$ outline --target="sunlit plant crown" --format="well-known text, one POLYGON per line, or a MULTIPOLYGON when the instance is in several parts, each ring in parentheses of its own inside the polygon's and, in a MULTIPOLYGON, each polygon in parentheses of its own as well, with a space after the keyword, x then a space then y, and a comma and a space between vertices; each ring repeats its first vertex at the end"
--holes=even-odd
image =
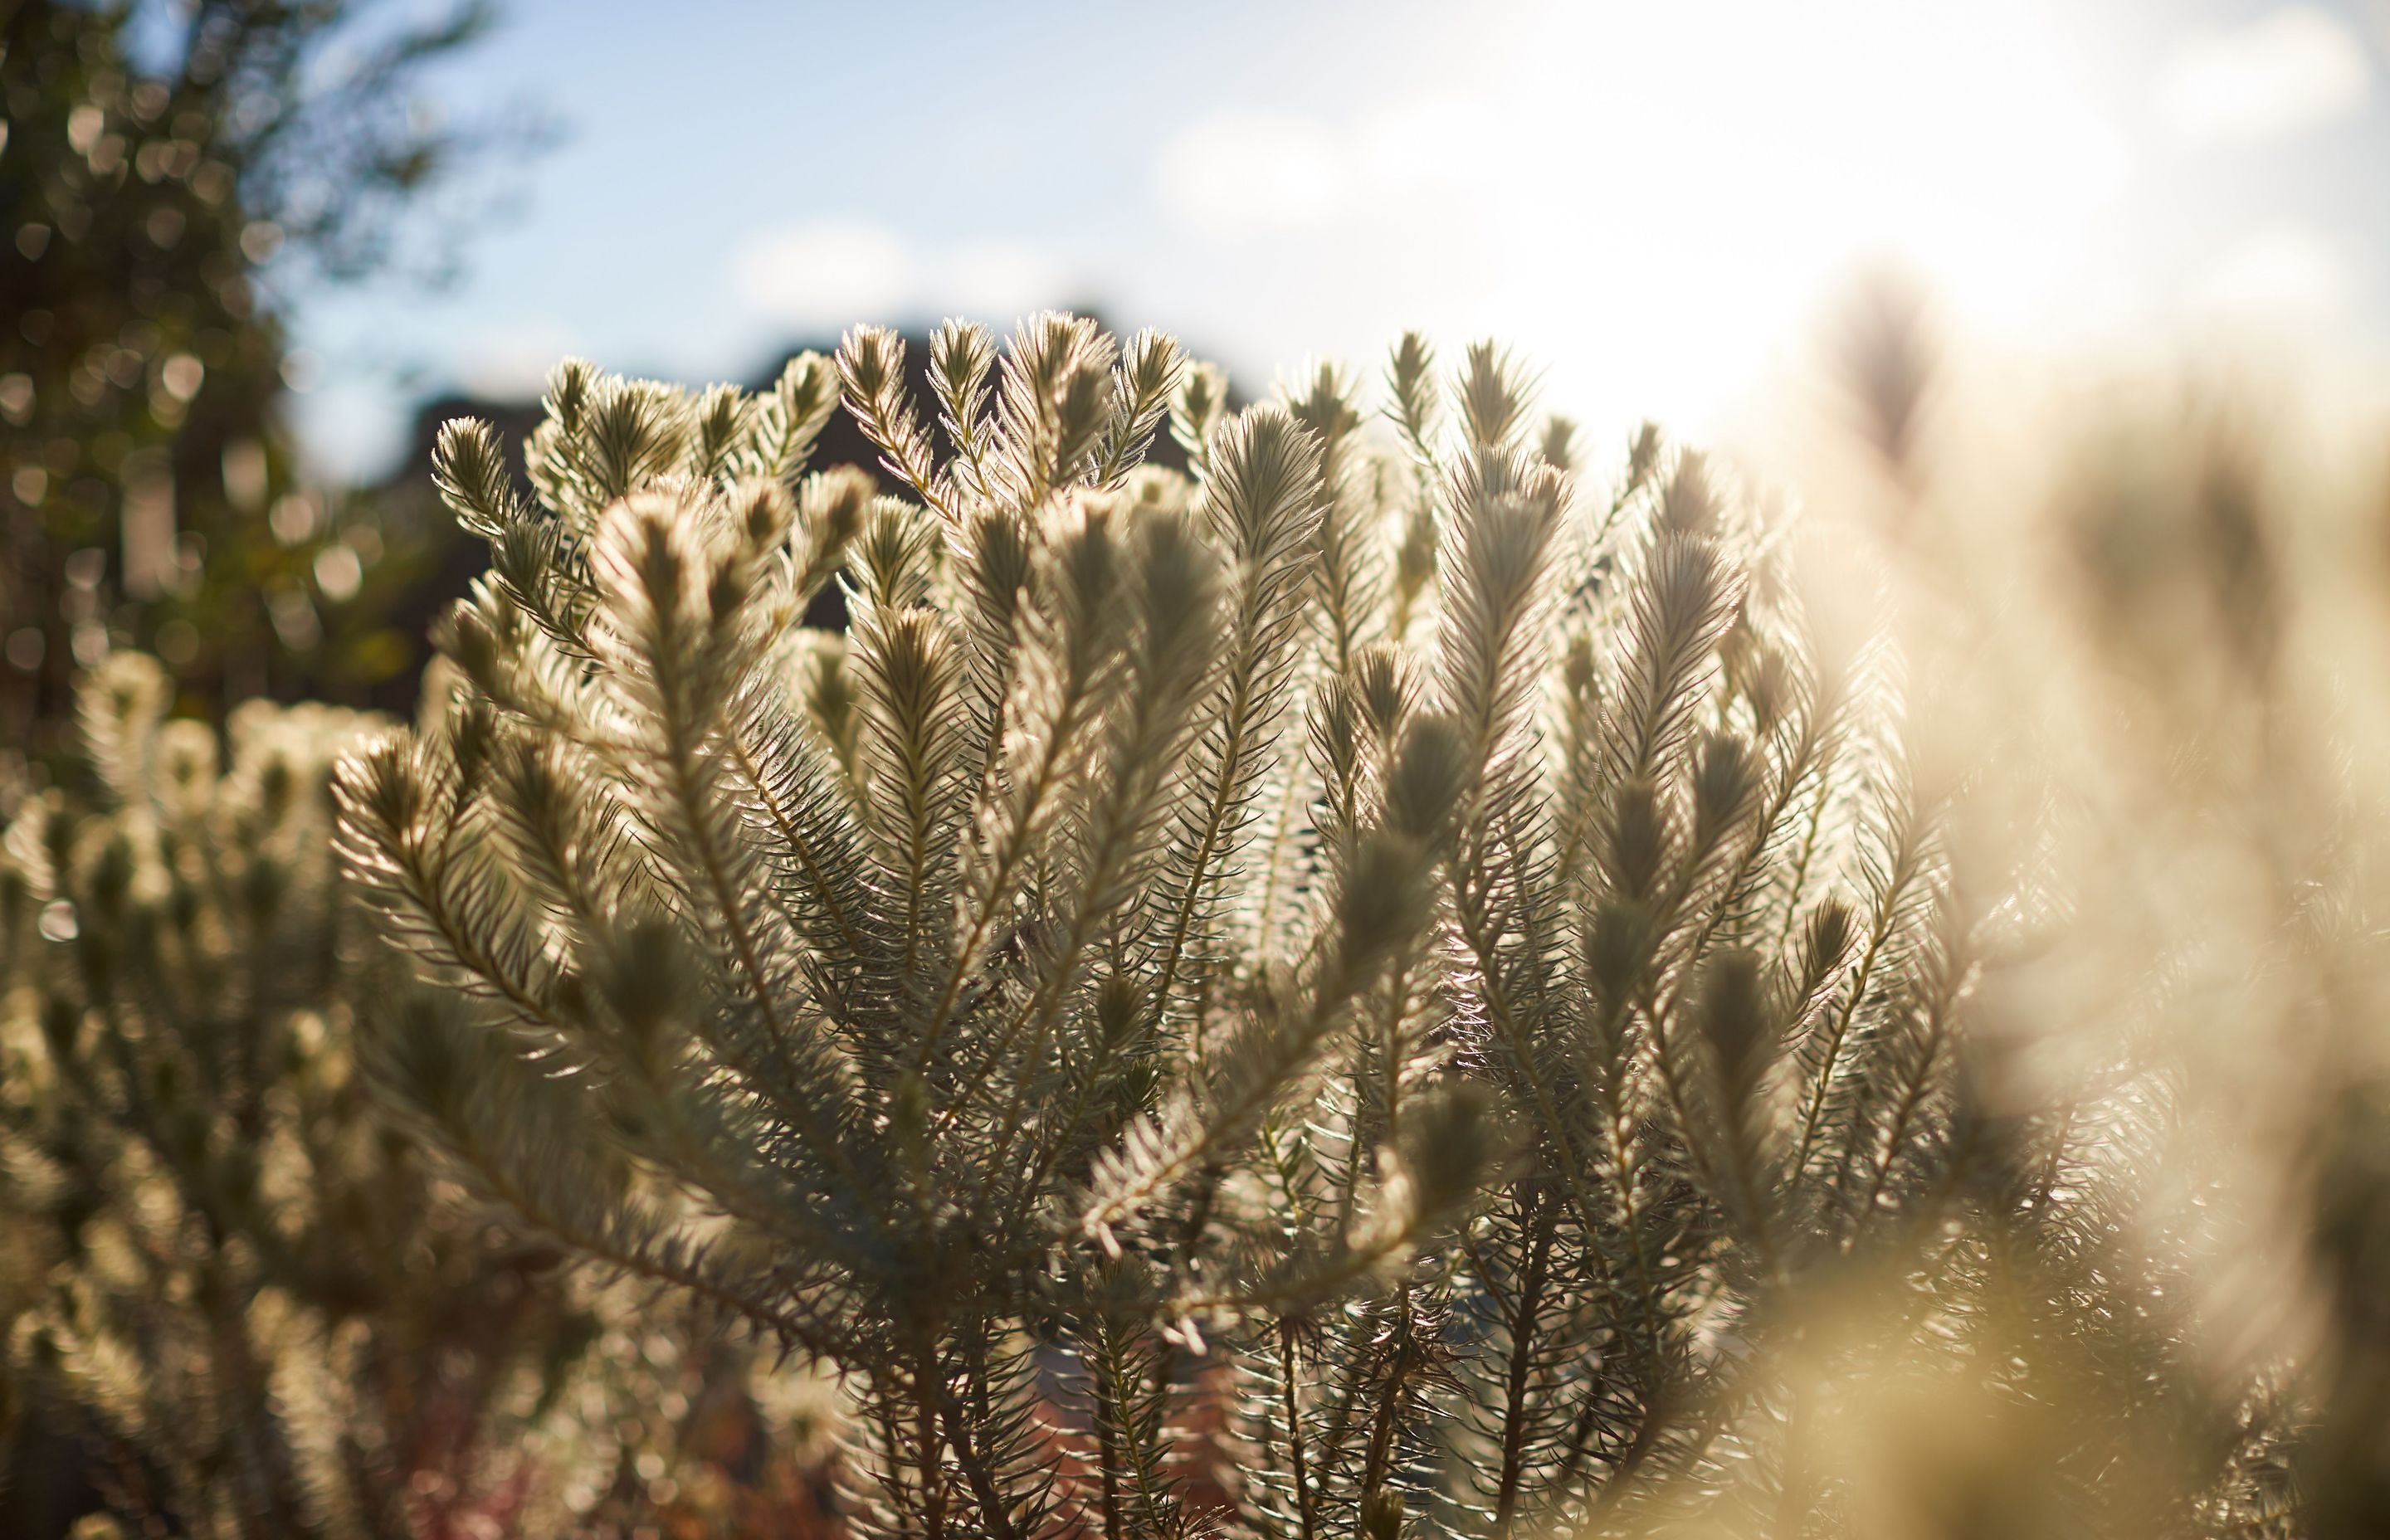
POLYGON ((855 1521, 871 1534, 1175 1535, 1209 1526, 1275 1534, 1485 1534, 1603 1510, 1625 1521, 1692 1495, 1825 1504, 1828 1484, 1786 1434, 1794 1303, 1865 1260, 1893 1257, 1898 1319, 1999 1361, 1994 1232, 2048 1209, 2064 1161, 2025 1161, 2024 1131, 1980 1129, 1960 1089, 1966 965, 1932 827, 1909 798, 1880 648, 1822 658, 1780 570, 1782 535, 1703 461, 1644 432, 1596 491, 1504 353, 1481 346, 1447 379, 1415 338, 1394 354, 1381 433, 1349 377, 1322 367, 1267 404, 1231 412, 1221 376, 1151 332, 1120 344, 1084 319, 1047 314, 998 349, 978 326, 944 326, 927 358, 935 425, 919 416, 899 340, 867 327, 760 394, 686 391, 564 364, 528 449, 529 503, 486 426, 452 423, 438 447, 442 492, 494 560, 444 634, 455 683, 431 731, 391 737, 341 767, 341 849, 429 985, 391 1013, 380 1052, 395 1096, 520 1222, 612 1269, 687 1292, 834 1367, 854 1392, 855 1521), (851 468, 804 474, 809 447, 841 399, 880 449, 893 495, 851 468), (836 578, 852 619, 843 638, 797 626, 815 591, 836 578), (1142 463, 1165 419, 1190 474, 1142 463))

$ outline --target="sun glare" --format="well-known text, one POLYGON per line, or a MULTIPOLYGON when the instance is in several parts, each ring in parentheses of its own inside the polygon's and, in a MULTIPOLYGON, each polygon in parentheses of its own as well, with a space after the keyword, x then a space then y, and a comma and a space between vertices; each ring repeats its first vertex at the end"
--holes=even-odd
POLYGON ((1674 6, 1556 6, 1529 24, 1536 41, 1499 50, 1517 63, 1488 98, 1512 116, 1506 132, 1541 150, 1507 170, 1533 234, 1484 251, 1494 326, 1557 327, 1558 352, 1607 378, 1636 380, 1637 400, 1605 401, 1601 378, 1556 378, 1556 390, 1588 407, 1707 419, 1754 381, 1855 268, 1887 263, 1912 271, 1960 316, 1985 329, 2047 326, 2088 269, 2098 217, 2127 173, 2124 137, 2091 108, 2048 19, 2025 6, 1921 6, 1861 0, 1790 6, 1761 0, 1697 0, 1674 6))

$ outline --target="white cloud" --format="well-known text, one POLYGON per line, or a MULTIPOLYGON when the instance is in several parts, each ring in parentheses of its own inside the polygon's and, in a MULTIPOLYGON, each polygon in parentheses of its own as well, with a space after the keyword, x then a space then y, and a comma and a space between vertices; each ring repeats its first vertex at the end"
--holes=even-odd
POLYGON ((730 276, 737 295, 758 313, 793 327, 829 328, 868 318, 890 319, 915 293, 916 263, 913 252, 894 231, 876 223, 856 219, 838 219, 765 231, 741 242, 731 254, 730 276))
POLYGON ((544 389, 546 375, 559 360, 577 351, 573 338, 564 327, 552 322, 533 320, 477 337, 457 365, 457 381, 469 392, 483 397, 506 399, 536 396, 544 389))
POLYGON ((1069 274, 1047 252, 1019 240, 971 240, 937 255, 920 294, 936 312, 982 319, 1001 330, 1009 323, 1039 309, 1073 302, 1069 274))
POLYGON ((1163 146, 1157 167, 1158 190, 1166 212, 1183 227, 1201 235, 1229 239, 1269 232, 1317 228, 1329 223, 1343 209, 1355 173, 1354 157, 1341 136, 1327 125, 1300 114, 1252 107, 1227 107, 1210 111, 1181 127, 1163 146))
POLYGON ((2363 108, 2373 88, 2373 70, 2364 44, 2343 20, 2314 5, 2284 6, 2243 25, 2198 31, 2179 45, 2161 73, 2157 104, 2161 117, 2176 133, 2194 141, 2258 140, 2294 135, 2349 116, 2363 108))
POLYGON ((1215 108, 1187 122, 1164 143, 1154 165, 1155 188, 1165 212, 1183 230, 1230 242, 1253 236, 1317 231, 1392 210, 1403 199, 1462 193, 1510 175, 1502 131, 1508 122, 1496 98, 1480 95, 1407 98, 1347 122, 1332 122, 1286 110, 1233 105, 1215 108))
POLYGON ((2296 225, 2278 225, 2253 232, 2228 246, 2194 279, 2190 296, 2195 308, 2228 320, 2282 323, 2328 320, 2345 313, 2354 297, 2357 277, 2346 257, 2329 238, 2311 229, 2296 225))
POLYGON ((1455 192, 1484 182, 1489 166, 1498 163, 1505 150, 1500 135, 1508 121, 1493 97, 1449 96, 1402 101, 1363 119, 1354 134, 1354 154, 1362 176, 1374 193, 1394 197, 1455 192))
POLYGON ((730 254, 729 274, 735 292, 754 313, 794 327, 830 330, 865 319, 894 324, 955 314, 982 319, 1002 331, 1022 315, 1072 300, 1071 274, 1047 250, 1019 240, 975 238, 946 246, 910 243, 889 227, 863 220, 839 219, 763 231, 740 242, 730 254))
POLYGON ((409 415, 404 404, 376 380, 352 370, 312 394, 295 399, 292 408, 308 473, 335 484, 355 484, 386 476, 396 465, 407 447, 409 415))

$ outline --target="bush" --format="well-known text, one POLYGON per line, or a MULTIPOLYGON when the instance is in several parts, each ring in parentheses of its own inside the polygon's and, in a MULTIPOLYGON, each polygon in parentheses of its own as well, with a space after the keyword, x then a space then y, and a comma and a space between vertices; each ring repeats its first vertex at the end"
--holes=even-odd
POLYGON ((528 1233, 717 1309, 833 1371, 851 1391, 852 1521, 867 1534, 1507 1534, 1521 1526, 1918 1529, 1930 1514, 1982 1513, 1985 1533, 2246 1528, 2279 1504, 2274 1408, 2193 1384, 2164 1303, 2172 1277, 2124 1234, 2078 1106, 1986 1100, 1996 1048, 1970 1026, 1984 926, 1955 900, 1941 815, 1911 774, 1895 649, 1820 645, 1786 569, 1787 526, 1694 454, 1638 436, 1603 496, 1586 491, 1569 424, 1535 421, 1520 369, 1481 346, 1447 382, 1415 338, 1391 362, 1386 449, 1338 370, 1229 416, 1219 376, 1150 333, 1121 345, 1076 318, 1045 315, 1010 341, 953 323, 931 348, 937 428, 920 423, 892 335, 863 327, 757 399, 559 368, 529 453, 538 505, 519 501, 488 430, 454 423, 442 440, 442 490, 494 561, 444 635, 458 683, 434 731, 386 738, 341 767, 341 848, 426 982, 375 1033, 393 1097, 528 1233), (803 463, 840 390, 906 494, 803 463), (854 619, 843 639, 792 627, 835 572, 854 619), (1191 453, 1193 479, 1139 467, 1163 419, 1191 453))
POLYGON ((374 1116, 351 1053, 353 1012, 401 979, 341 888, 331 841, 330 765, 374 725, 339 709, 248 704, 233 712, 226 766, 212 728, 162 718, 171 688, 157 664, 120 653, 84 686, 80 706, 90 782, 27 798, 9 831, 0 879, 6 990, 0 1010, 0 1211, 6 1214, 6 1376, 26 1525, 75 1477, 120 1521, 192 1534, 373 1535, 556 1532, 573 1484, 606 1486, 620 1452, 606 1410, 657 1383, 636 1360, 612 1364, 588 1352, 623 1311, 561 1289, 553 1249, 510 1239, 463 1211, 408 1139, 374 1116))

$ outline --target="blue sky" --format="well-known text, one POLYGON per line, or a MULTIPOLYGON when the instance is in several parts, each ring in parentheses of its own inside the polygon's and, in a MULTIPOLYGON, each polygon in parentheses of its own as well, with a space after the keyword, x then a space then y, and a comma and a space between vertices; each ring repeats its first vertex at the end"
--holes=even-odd
POLYGON ((1401 327, 1521 338, 1547 367, 1550 399, 1602 428, 1650 412, 1702 431, 1780 376, 1854 265, 1891 260, 1923 275, 1959 326, 1992 345, 2035 350, 2226 347, 2375 366, 2385 354, 2390 247, 2390 0, 1680 0, 1478 1, 1215 0, 1200 6, 510 0, 497 36, 434 83, 456 111, 526 101, 559 123, 561 142, 509 177, 515 209, 471 242, 462 281, 433 294, 392 283, 290 301, 314 381, 298 404, 302 439, 328 471, 368 475, 387 465, 411 402, 441 385, 520 392, 568 350, 612 366, 695 379, 747 376, 790 341, 864 318, 904 323, 966 312, 997 323, 1046 303, 1094 303, 1119 325, 1163 325, 1257 385, 1311 354, 1373 364, 1401 327))

